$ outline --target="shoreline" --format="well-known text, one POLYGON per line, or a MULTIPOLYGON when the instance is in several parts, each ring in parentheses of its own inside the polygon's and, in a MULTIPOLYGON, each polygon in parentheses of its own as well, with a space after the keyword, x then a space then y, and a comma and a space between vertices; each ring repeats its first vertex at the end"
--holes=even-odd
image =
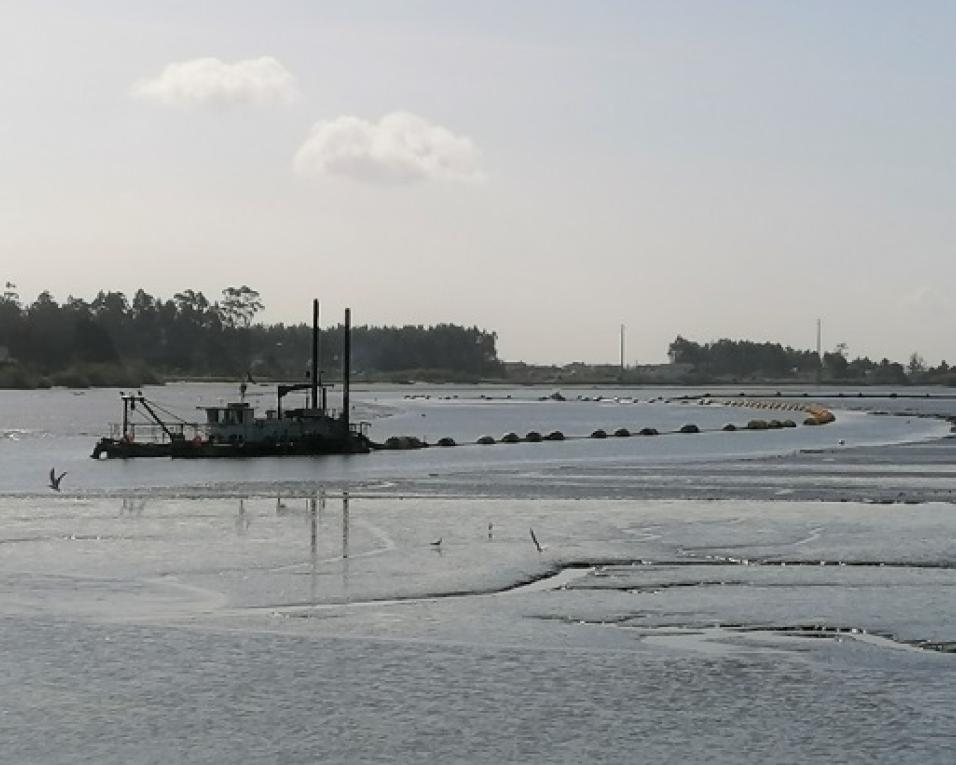
MULTIPOLYGON (((542 379, 523 377, 473 377, 469 374, 452 370, 434 370, 434 374, 415 376, 414 369, 408 372, 352 373, 352 385, 384 385, 405 388, 428 386, 576 389, 585 388, 610 389, 635 389, 734 388, 745 391, 739 394, 763 397, 771 395, 786 395, 785 391, 825 388, 834 388, 833 398, 847 397, 847 389, 860 389, 858 397, 869 397, 873 394, 861 392, 876 389, 892 389, 892 398, 921 398, 929 395, 906 392, 912 388, 931 388, 952 393, 940 393, 938 397, 956 398, 956 387, 940 383, 926 383, 916 382, 892 385, 862 380, 826 380, 822 381, 769 378, 742 380, 689 376, 685 378, 660 381, 645 379, 610 379, 606 376, 577 376, 572 380, 560 377, 542 379)), ((45 373, 17 365, 0 365, 0 391, 11 390, 134 388, 181 383, 238 384, 243 376, 163 374, 137 365, 91 365, 45 373)), ((258 376, 250 384, 271 385, 291 382, 288 377, 258 376)), ((329 378, 334 383, 340 383, 339 379, 329 378)))

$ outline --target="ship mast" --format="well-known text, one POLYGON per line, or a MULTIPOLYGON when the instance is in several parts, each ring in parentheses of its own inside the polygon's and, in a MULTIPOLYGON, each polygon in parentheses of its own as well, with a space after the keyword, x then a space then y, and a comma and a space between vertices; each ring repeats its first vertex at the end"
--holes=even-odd
POLYGON ((344 316, 343 370, 343 410, 341 416, 345 426, 346 434, 349 429, 350 387, 351 345, 351 315, 350 308, 346 308, 344 316))
POLYGON ((316 410, 320 407, 318 395, 319 382, 318 377, 318 340, 319 332, 318 328, 319 316, 319 300, 314 298, 313 303, 312 336, 312 353, 311 376, 311 407, 316 410))

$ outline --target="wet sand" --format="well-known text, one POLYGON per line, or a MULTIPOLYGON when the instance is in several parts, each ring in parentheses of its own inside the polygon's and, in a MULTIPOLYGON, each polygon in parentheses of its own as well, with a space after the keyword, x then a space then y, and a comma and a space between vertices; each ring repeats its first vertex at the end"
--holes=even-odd
POLYGON ((18 762, 382 762, 746 762, 826 760, 922 763, 952 763, 956 742, 954 673, 956 558, 956 439, 945 437, 910 444, 838 445, 771 456, 650 464, 596 461, 429 468, 427 473, 205 487, 187 495, 165 490, 0 497, 0 726, 5 758, 18 762))

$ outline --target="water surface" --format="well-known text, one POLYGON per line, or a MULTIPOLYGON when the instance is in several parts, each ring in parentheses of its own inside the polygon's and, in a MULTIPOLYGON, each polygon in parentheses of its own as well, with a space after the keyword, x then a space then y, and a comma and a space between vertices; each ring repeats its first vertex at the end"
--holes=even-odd
MULTIPOLYGON (((722 433, 455 448, 347 457, 229 461, 138 460, 93 462, 86 456, 104 421, 115 417, 117 391, 40 391, 0 395, 0 739, 10 762, 754 762, 854 761, 950 764, 956 756, 956 620, 952 606, 956 582, 956 450, 948 422, 918 415, 949 413, 950 400, 870 400, 865 407, 897 414, 880 417, 830 399, 838 417, 832 425, 766 433, 722 433), (60 496, 44 487, 49 465, 70 471, 60 496)), ((436 388, 363 390, 356 411, 371 420, 374 434, 455 435, 556 428, 584 436, 596 427, 708 425, 768 415, 766 411, 676 402, 676 391, 618 391, 618 401, 537 401, 546 391, 436 388)), ((183 408, 230 395, 226 387, 178 385, 149 392, 183 408)))

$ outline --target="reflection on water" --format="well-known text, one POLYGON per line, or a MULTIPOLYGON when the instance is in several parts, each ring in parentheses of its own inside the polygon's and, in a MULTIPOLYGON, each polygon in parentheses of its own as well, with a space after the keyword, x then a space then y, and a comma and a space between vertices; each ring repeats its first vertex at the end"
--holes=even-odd
POLYGON ((349 495, 348 491, 344 491, 342 495, 342 555, 343 559, 348 559, 349 555, 349 495))
POLYGON ((252 521, 246 516, 245 509, 245 500, 241 498, 238 501, 238 510, 235 522, 236 531, 238 535, 243 535, 250 525, 252 521))
POLYGON ((135 496, 129 497, 123 496, 120 511, 120 515, 140 516, 146 507, 147 499, 143 497, 135 496))
POLYGON ((318 515, 318 497, 312 497, 309 499, 310 533, 310 595, 309 600, 313 605, 317 603, 317 568, 318 564, 317 557, 318 515))
POLYGON ((464 498, 395 498, 317 491, 209 499, 0 499, 0 721, 6 758, 13 762, 274 760, 393 761, 668 761, 736 762, 846 760, 846 752, 907 763, 948 762, 956 701, 949 650, 956 633, 953 610, 955 514, 951 505, 881 506, 854 504, 731 502, 483 501, 464 498), (529 527, 545 543, 539 553, 529 538, 529 527))

